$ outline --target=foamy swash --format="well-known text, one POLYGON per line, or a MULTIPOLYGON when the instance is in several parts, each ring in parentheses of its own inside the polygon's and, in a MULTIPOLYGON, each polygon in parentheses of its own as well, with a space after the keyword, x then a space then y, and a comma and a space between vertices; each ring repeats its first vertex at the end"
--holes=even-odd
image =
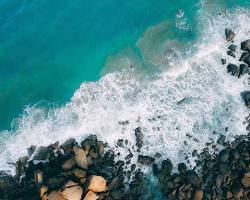
MULTIPOLYGON (((63 107, 47 110, 35 107, 27 108, 19 123, 17 131, 0 133, 1 137, 0 169, 7 169, 11 167, 8 163, 16 160, 21 156, 26 154, 26 148, 32 145, 47 145, 58 140, 62 142, 71 137, 81 140, 91 133, 96 134, 100 140, 107 141, 110 147, 114 147, 118 139, 127 139, 132 150, 135 143, 134 129, 141 127, 144 134, 144 140, 145 144, 141 150, 141 154, 154 155, 158 152, 162 154, 163 158, 169 158, 175 164, 183 159, 186 155, 190 156, 191 165, 195 165, 189 153, 196 149, 201 150, 207 142, 218 139, 222 133, 227 135, 229 139, 238 134, 245 134, 244 120, 247 115, 247 109, 244 105, 240 96, 240 92, 248 89, 247 81, 227 74, 225 67, 221 65, 220 59, 225 56, 230 63, 230 59, 226 54, 225 50, 227 45, 224 34, 225 27, 230 27, 236 32, 235 43, 238 44, 249 36, 250 24, 250 13, 245 10, 238 10, 232 13, 223 14, 210 21, 210 17, 201 16, 200 39, 190 46, 189 52, 184 52, 176 46, 166 46, 177 44, 162 37, 162 45, 156 46, 157 51, 144 43, 154 44, 152 36, 159 26, 153 27, 138 41, 137 45, 140 50, 144 60, 132 60, 132 55, 112 61, 118 64, 124 61, 121 65, 128 65, 128 69, 117 72, 110 73, 104 76, 98 82, 85 83, 77 90, 69 103, 63 107), (154 76, 147 76, 136 69, 139 64, 147 64, 155 67, 160 65, 161 72, 154 76), (171 47, 174 54, 163 53, 171 47), (129 121, 126 125, 118 122, 129 121), (131 64, 134 68, 130 70, 131 64)), ((125 149, 118 149, 121 153, 121 160, 126 154, 125 149)))

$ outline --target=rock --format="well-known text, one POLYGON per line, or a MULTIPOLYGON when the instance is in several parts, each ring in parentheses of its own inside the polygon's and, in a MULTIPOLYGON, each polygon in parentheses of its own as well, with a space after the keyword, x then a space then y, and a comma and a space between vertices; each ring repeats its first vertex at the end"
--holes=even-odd
POLYGON ((38 184, 42 184, 43 182, 43 172, 39 170, 38 169, 35 173, 35 182, 38 184))
POLYGON ((236 56, 233 51, 227 51, 227 54, 232 57, 235 58, 236 56))
POLYGON ((81 142, 81 144, 84 149, 86 153, 87 155, 89 151, 91 147, 92 147, 96 148, 97 142, 97 136, 93 134, 89 135, 86 139, 81 142))
POLYGON ((61 193, 65 199, 72 200, 81 200, 81 198, 83 193, 83 189, 74 182, 72 181, 68 181, 64 187, 64 188, 61 192, 61 193))
POLYGON ((109 190, 114 190, 118 188, 120 184, 120 180, 121 181, 119 176, 117 176, 113 178, 110 183, 108 187, 109 187, 109 190))
POLYGON ((237 46, 233 44, 232 44, 227 48, 230 50, 234 52, 236 51, 237 46))
POLYGON ((99 141, 97 143, 97 148, 98 154, 101 158, 103 156, 104 152, 104 146, 103 142, 99 141))
POLYGON ((118 200, 122 199, 124 195, 122 191, 118 190, 114 191, 113 192, 112 190, 111 195, 113 198, 113 199, 118 200))
POLYGON ((73 148, 75 155, 75 159, 77 166, 81 168, 86 169, 88 168, 88 162, 86 157, 86 153, 85 153, 84 149, 81 148, 77 146, 74 146, 73 148))
POLYGON ((64 199, 63 195, 58 192, 54 191, 53 191, 48 195, 47 199, 48 197, 48 200, 69 200, 65 198, 64 199))
POLYGON ((86 195, 84 199, 82 200, 97 200, 98 198, 98 197, 94 192, 90 191, 86 194, 86 195))
POLYGON ((226 28, 228 29, 225 29, 226 40, 229 41, 233 41, 234 37, 235 37, 235 33, 230 29, 226 28))
POLYGON ((162 166, 161 171, 164 171, 165 174, 171 174, 173 167, 173 166, 170 160, 168 158, 167 160, 163 160, 162 162, 162 166))
POLYGON ((31 155, 35 152, 36 148, 36 146, 32 145, 28 148, 27 149, 29 158, 30 156, 31 158, 31 155))
POLYGON ((40 146, 34 153, 33 159, 32 157, 34 163, 43 162, 48 162, 48 161, 50 157, 51 152, 52 154, 52 150, 50 148, 46 147, 40 146))
POLYGON ((198 188, 201 184, 202 180, 201 179, 197 174, 196 172, 192 170, 188 170, 186 173, 186 182, 198 188))
POLYGON ((246 51, 250 51, 250 40, 247 40, 241 43, 241 49, 246 51))
POLYGON ((49 177, 46 182, 46 186, 47 186, 51 189, 55 189, 62 186, 64 184, 65 180, 65 178, 61 176, 59 177, 49 177))
POLYGON ((249 66, 250 66, 250 56, 246 57, 243 61, 244 62, 249 66))
POLYGON ((65 156, 70 154, 72 150, 73 145, 74 147, 75 142, 76 142, 74 138, 71 138, 69 139, 63 143, 60 147, 62 150, 63 148, 64 154, 65 156))
POLYGON ((46 186, 42 186, 40 189, 40 197, 42 200, 45 195, 45 193, 49 192, 48 191, 48 187, 46 186))
POLYGON ((186 172, 187 171, 187 167, 185 163, 179 163, 178 166, 178 171, 182 174, 186 172))
POLYGON ((239 69, 237 65, 232 64, 228 64, 227 68, 228 72, 232 75, 237 76, 239 75, 239 69))
POLYGON ((226 64, 226 59, 221 59, 221 62, 223 65, 226 64))
POLYGON ((244 60, 250 56, 250 53, 248 52, 243 52, 239 60, 239 61, 243 61, 244 60))
POLYGON ((7 196, 12 198, 8 198, 10 199, 16 199, 13 197, 16 197, 20 195, 21 194, 21 190, 20 185, 16 183, 12 176, 7 174, 6 173, 1 171, 0 174, 0 199, 5 199, 3 198, 7 196))
POLYGON ((80 179, 85 177, 86 175, 86 171, 76 168, 73 170, 73 173, 76 177, 80 179))
POLYGON ((203 198, 203 191, 199 190, 196 190, 195 192, 195 196, 194 200, 202 200, 203 198))
POLYGON ((240 78, 240 76, 247 74, 249 71, 248 66, 244 64, 240 64, 240 68, 238 78, 240 78))
POLYGON ((104 192, 106 188, 106 181, 103 177, 99 176, 91 176, 89 181, 88 190, 90 190, 94 192, 104 192))
POLYGON ((138 157, 138 162, 143 165, 151 165, 155 160, 156 159, 150 156, 146 156, 140 155, 138 157))
POLYGON ((243 179, 242 177, 241 182, 245 188, 250 188, 250 173, 245 173, 243 179))
POLYGON ((225 135, 221 135, 217 141, 217 144, 222 145, 224 144, 226 138, 225 135))
POLYGON ((245 91, 241 93, 241 97, 242 97, 244 101, 246 106, 250 108, 250 91, 245 91))
POLYGON ((135 129, 136 143, 137 148, 140 149, 141 149, 141 148, 143 145, 143 139, 144 137, 142 131, 140 127, 139 127, 135 129))
POLYGON ((73 157, 67 160, 67 161, 63 163, 62 168, 62 169, 66 171, 67 170, 69 170, 73 168, 76 164, 75 157, 73 157))

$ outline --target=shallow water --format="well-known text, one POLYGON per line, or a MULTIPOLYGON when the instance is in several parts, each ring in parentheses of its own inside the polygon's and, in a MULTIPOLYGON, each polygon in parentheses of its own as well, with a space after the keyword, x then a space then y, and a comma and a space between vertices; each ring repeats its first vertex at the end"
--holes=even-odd
MULTIPOLYGON (((141 153, 152 156, 157 152, 163 154, 162 159, 169 158, 176 164, 184 159, 186 155, 190 157, 190 167, 195 165, 190 154, 195 149, 201 150, 209 140, 215 140, 222 134, 227 134, 229 141, 234 135, 246 133, 243 122, 248 113, 240 96, 240 92, 249 89, 246 78, 237 79, 226 73, 226 67, 221 65, 220 58, 225 57, 231 62, 236 62, 226 55, 227 44, 224 34, 225 27, 233 28, 236 33, 235 43, 238 44, 249 37, 250 26, 248 22, 250 18, 249 3, 245 1, 238 2, 236 7, 236 1, 204 1, 192 3, 185 1, 175 4, 168 1, 138 1, 135 7, 134 1, 119 2, 110 0, 106 3, 98 2, 93 3, 76 1, 64 4, 34 1, 24 1, 20 4, 14 1, 0 1, 1 24, 0 35, 3 40, 0 56, 1 71, 0 94, 1 126, 4 127, 28 104, 32 105, 40 101, 37 105, 25 107, 23 114, 13 122, 12 130, 0 132, 0 170, 13 168, 7 163, 14 161, 19 157, 26 154, 26 148, 31 145, 47 145, 58 140, 62 142, 71 137, 81 140, 90 133, 97 134, 101 140, 107 141, 111 147, 115 148, 118 139, 129 139, 129 148, 134 149, 135 142, 134 129, 141 126, 144 134, 145 144, 141 153), (127 120, 130 124, 123 126, 118 122, 127 120), (184 16, 177 15, 180 8, 184 10, 184 16), (85 82, 74 92, 71 99, 67 101, 81 82, 85 82), (83 13, 82 7, 89 11, 83 13), (93 79, 96 82, 86 82, 93 79), (192 138, 187 137, 188 133, 192 138)), ((127 149, 117 149, 122 152, 120 159, 127 155, 127 149)), ((136 155, 132 161, 136 163, 136 155)))

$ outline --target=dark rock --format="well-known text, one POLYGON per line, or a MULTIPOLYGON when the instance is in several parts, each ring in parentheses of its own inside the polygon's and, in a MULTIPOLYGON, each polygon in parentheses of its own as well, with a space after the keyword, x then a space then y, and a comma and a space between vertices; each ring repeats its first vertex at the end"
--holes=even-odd
POLYGON ((90 135, 85 139, 81 142, 81 144, 84 149, 86 153, 87 155, 91 147, 96 148, 97 144, 97 136, 93 134, 90 135))
POLYGON ((221 62, 223 65, 226 64, 226 59, 221 59, 221 62))
POLYGON ((241 97, 242 97, 244 101, 246 106, 250 108, 250 91, 245 91, 241 93, 241 97))
POLYGON ((225 33, 227 41, 233 41, 234 37, 235 37, 235 33, 230 29, 226 28, 228 29, 225 29, 225 33))
POLYGON ((52 149, 48 148, 50 147, 45 147, 42 146, 38 147, 38 148, 34 154, 33 158, 32 158, 35 163, 36 163, 41 161, 42 162, 48 162, 49 159, 52 152, 52 149))
POLYGON ((182 174, 183 174, 187 171, 187 167, 185 163, 179 163, 178 166, 178 171, 182 174))
POLYGON ((237 65, 232 64, 228 64, 227 68, 228 72, 232 75, 237 76, 239 75, 239 69, 237 65))
POLYGON ((119 190, 115 190, 117 191, 112 191, 111 194, 112 198, 116 200, 119 200, 123 198, 124 194, 124 192, 119 190))
POLYGON ((98 154, 101 158, 102 157, 104 153, 104 147, 105 149, 104 144, 104 143, 100 141, 97 142, 97 148, 98 154))
POLYGON ((225 135, 221 135, 217 141, 217 144, 222 145, 224 144, 226 138, 225 135))
POLYGON ((246 57, 243 61, 244 62, 248 65, 250 66, 250 56, 246 57))
POLYGON ((131 154, 130 152, 125 158, 125 160, 130 160, 133 156, 132 152, 131 154))
POLYGON ((237 46, 233 44, 232 44, 227 48, 230 50, 234 52, 236 51, 237 46))
POLYGON ((250 51, 250 40, 247 40, 241 43, 241 49, 246 51, 250 51))
POLYGON ((198 176, 196 172, 192 170, 188 170, 186 173, 186 182, 198 188, 201 184, 202 182, 201 178, 198 176))
POLYGON ((243 61, 244 60, 250 56, 250 53, 248 52, 243 52, 239 60, 239 61, 243 61))
POLYGON ((248 66, 244 64, 240 64, 240 69, 239 73, 238 78, 240 78, 240 76, 247 74, 249 71, 248 66))
POLYGON ((26 150, 28 151, 28 155, 29 157, 35 152, 36 148, 36 146, 32 145, 26 150))
POLYGON ((142 131, 140 127, 139 127, 135 129, 136 143, 137 148, 140 149, 143 145, 143 135, 142 131))
POLYGON ((60 147, 62 150, 63 148, 64 154, 65 156, 69 155, 72 151, 72 147, 74 146, 75 142, 76 142, 74 138, 71 138, 69 139, 63 143, 60 147))
POLYGON ((155 158, 148 156, 139 155, 138 158, 138 162, 143 165, 151 165, 155 160, 155 158))
POLYGON ((227 51, 227 54, 232 57, 235 58, 236 56, 233 51, 227 51))

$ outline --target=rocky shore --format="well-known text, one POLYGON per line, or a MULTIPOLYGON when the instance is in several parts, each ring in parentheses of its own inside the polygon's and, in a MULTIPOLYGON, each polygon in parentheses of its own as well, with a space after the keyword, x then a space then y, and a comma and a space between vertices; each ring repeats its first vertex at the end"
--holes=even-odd
MULTIPOLYGON (((102 200, 114 200, 122 199, 126 200, 149 199, 156 199, 155 194, 148 189, 150 187, 146 181, 147 175, 140 170, 140 166, 146 166, 151 169, 153 174, 158 181, 157 186, 163 194, 165 199, 175 200, 242 200, 246 200, 250 199, 250 134, 236 137, 233 142, 227 142, 225 134, 217 140, 207 144, 201 153, 193 152, 192 155, 196 160, 196 167, 190 170, 186 164, 188 161, 178 164, 178 169, 174 169, 173 165, 169 159, 160 162, 161 155, 157 154, 153 157, 145 155, 141 155, 140 151, 144 144, 143 140, 144 136, 142 131, 139 126, 134 132, 136 140, 137 161, 136 165, 131 163, 131 158, 135 155, 130 151, 124 160, 119 160, 116 156, 120 152, 116 152, 103 142, 99 140, 96 135, 90 135, 79 143, 72 137, 62 144, 58 142, 45 147, 43 146, 38 147, 32 146, 27 149, 27 156, 22 157, 15 163, 16 175, 12 176, 4 171, 0 171, 0 200, 94 200, 98 199, 102 200)), ((249 74, 250 58, 250 40, 243 41, 240 47, 234 44, 235 33, 231 29, 226 29, 225 32, 228 48, 226 51, 227 55, 241 62, 242 64, 228 63, 226 58, 221 59, 222 65, 226 65, 226 70, 232 75, 240 78, 245 75, 249 74), (242 55, 238 58, 236 55, 237 50, 242 55)), ((242 91, 241 95, 246 106, 250 108, 250 91, 242 91)), ((121 146, 126 145, 126 141, 118 139, 117 146, 121 146)), ((250 115, 246 120, 250 125, 250 115)), ((245 127, 249 130, 250 126, 245 127)))

